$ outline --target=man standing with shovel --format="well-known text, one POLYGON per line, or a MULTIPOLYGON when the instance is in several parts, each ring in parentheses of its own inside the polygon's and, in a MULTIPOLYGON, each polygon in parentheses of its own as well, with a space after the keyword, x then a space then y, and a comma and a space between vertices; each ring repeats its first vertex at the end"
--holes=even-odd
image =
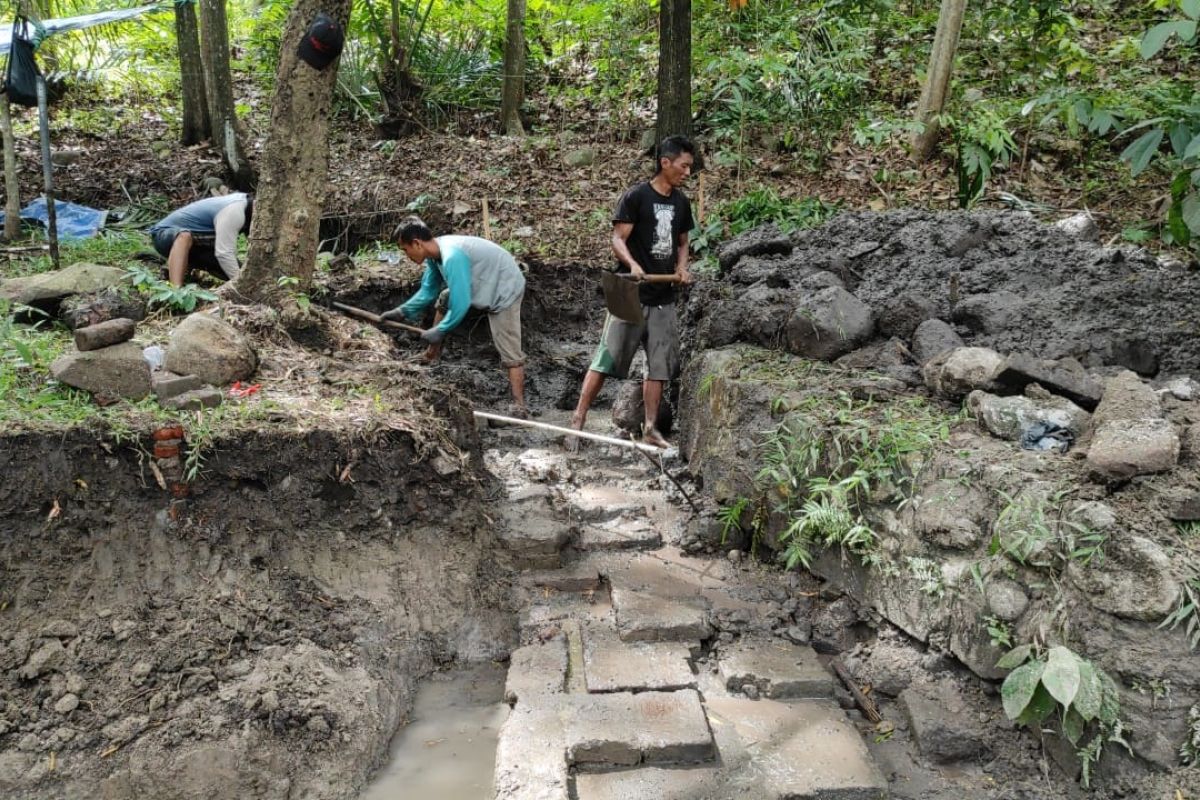
MULTIPOLYGON (((694 144, 683 136, 666 137, 657 149, 657 170, 651 179, 628 190, 620 200, 613 218, 612 247, 618 261, 617 272, 639 283, 640 314, 632 321, 607 313, 599 345, 584 380, 579 401, 570 421, 573 428, 583 430, 588 410, 609 376, 625 379, 638 347, 646 348, 646 370, 643 382, 644 420, 642 432, 644 442, 666 449, 670 444, 657 429, 656 423, 666 383, 677 376, 679 365, 679 347, 675 307, 676 283, 690 283, 688 244, 693 221, 690 203, 679 189, 690 175, 695 157, 694 144)), ((572 450, 579 440, 573 437, 566 443, 572 450)))

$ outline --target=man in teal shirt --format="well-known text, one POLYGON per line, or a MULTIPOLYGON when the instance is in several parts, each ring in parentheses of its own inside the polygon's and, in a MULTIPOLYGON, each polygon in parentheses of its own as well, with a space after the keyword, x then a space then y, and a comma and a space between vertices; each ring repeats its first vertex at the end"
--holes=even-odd
POLYGON ((521 345, 520 309, 525 287, 524 277, 514 258, 503 248, 485 239, 467 236, 444 236, 435 238, 423 222, 415 220, 402 224, 398 232, 399 243, 408 258, 415 263, 424 263, 425 269, 419 290, 402 305, 382 315, 384 319, 397 320, 401 318, 418 321, 441 294, 446 294, 446 310, 437 314, 433 327, 423 332, 421 338, 431 346, 427 357, 435 358, 445 336, 462 322, 469 308, 474 307, 487 312, 492 337, 508 376, 515 406, 514 415, 523 418, 528 416, 524 395, 524 355, 521 345))

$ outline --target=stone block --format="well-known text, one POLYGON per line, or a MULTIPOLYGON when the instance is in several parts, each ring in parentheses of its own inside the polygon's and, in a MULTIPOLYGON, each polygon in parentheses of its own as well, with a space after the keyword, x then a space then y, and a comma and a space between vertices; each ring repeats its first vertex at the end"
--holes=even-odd
POLYGON ((205 384, 197 377, 193 375, 181 375, 165 370, 159 370, 151 373, 151 386, 157 398, 161 401, 166 400, 184 393, 202 388, 205 384))
POLYGON ((870 307, 844 289, 830 287, 802 296, 784 327, 785 344, 788 351, 801 357, 831 361, 856 349, 869 340, 874 330, 874 320, 870 307))
POLYGON ((1181 448, 1179 434, 1171 423, 1163 419, 1141 419, 1132 421, 1110 423, 1098 428, 1088 452, 1087 461, 1089 468, 1107 478, 1125 479, 1144 474, 1169 471, 1177 465, 1181 448))
POLYGON ((695 767, 687 769, 667 769, 652 767, 601 773, 579 773, 575 778, 576 800, 633 800, 637 799, 670 800, 714 800, 718 798, 749 797, 751 795, 727 794, 721 784, 721 771, 714 767, 695 767))
POLYGON ((719 747, 723 767, 742 777, 742 783, 752 780, 757 784, 755 793, 749 796, 774 800, 877 800, 887 795, 887 784, 858 733, 835 703, 823 700, 798 701, 787 703, 768 699, 756 701, 731 697, 708 697, 706 707, 719 747))
POLYGON ((927 387, 938 395, 950 399, 958 399, 977 389, 990 390, 994 385, 994 380, 1003 367, 1004 358, 994 351, 987 348, 975 347, 962 347, 945 351, 927 362, 923 368, 923 374, 927 387))
POLYGON ((1180 592, 1179 583, 1173 575, 1172 558, 1155 542, 1139 536, 1121 535, 1112 537, 1107 543, 1105 559, 1094 559, 1086 565, 1074 559, 1067 564, 1067 577, 1083 593, 1094 607, 1122 618, 1158 623, 1175 608, 1180 592))
POLYGON ((569 776, 563 737, 563 727, 558 707, 553 705, 532 704, 519 706, 513 709, 501 728, 497 745, 494 784, 496 800, 569 800, 569 776))
POLYGON ((1002 291, 991 293, 983 293, 969 296, 963 299, 954 307, 951 319, 977 333, 992 334, 1000 333, 1017 323, 1022 315, 1025 304, 1024 300, 1013 292, 1002 291))
POLYGON ((1111 422, 1119 423, 1146 419, 1157 419, 1163 416, 1160 398, 1157 392, 1134 372, 1124 371, 1106 381, 1101 401, 1094 413, 1093 422, 1097 429, 1111 422))
POLYGON ((527 573, 522 580, 528 586, 547 588, 562 592, 589 592, 598 590, 602 583, 598 570, 594 567, 579 563, 559 569, 541 572, 527 573))
POLYGON ((707 603, 700 597, 685 597, 667 598, 627 589, 613 588, 612 599, 621 640, 626 641, 687 641, 708 639, 712 630, 707 618, 707 603))
POLYGON ((1082 435, 1091 418, 1087 412, 1069 400, 1061 397, 1055 397, 1039 400, 1024 396, 1001 397, 977 389, 968 395, 967 405, 977 422, 996 437, 1012 441, 1020 441, 1024 434, 1037 424, 1067 429, 1077 439, 1082 435))
POLYGON ((1169 519, 1176 521, 1200 521, 1200 490, 1193 488, 1178 487, 1167 491, 1162 496, 1164 512, 1169 519))
POLYGON ((1014 353, 1007 358, 995 381, 1001 394, 1020 394, 1030 383, 1037 383, 1050 392, 1065 398, 1087 411, 1095 411, 1103 393, 1102 387, 1088 375, 1083 366, 1072 359, 1053 360, 1037 358, 1027 353, 1014 353))
POLYGON ((505 700, 511 705, 536 702, 547 696, 563 694, 565 688, 568 658, 566 637, 560 634, 543 643, 529 645, 519 648, 512 653, 505 686, 505 700))
POLYGON ((193 313, 181 322, 171 333, 164 367, 179 374, 194 374, 209 385, 222 386, 250 378, 257 368, 257 355, 244 336, 229 324, 212 315, 204 313, 193 313))
POLYGON ((597 628, 583 630, 585 684, 589 693, 601 693, 637 691, 670 691, 696 687, 696 677, 690 668, 690 649, 699 643, 669 642, 623 642, 614 634, 597 628))
POLYGON ((580 527, 575 539, 575 547, 582 551, 606 551, 655 549, 662 544, 661 533, 645 518, 623 519, 614 520, 598 525, 586 524, 580 527))
POLYGON ((722 244, 718 249, 718 261, 722 271, 730 271, 743 257, 753 255, 758 256, 771 254, 788 255, 793 251, 793 244, 790 238, 773 225, 765 225, 722 244))
POLYGON ((986 758, 990 752, 985 735, 973 714, 969 714, 962 699, 950 684, 940 684, 934 693, 925 688, 911 687, 901 693, 899 700, 910 722, 912 736, 923 756, 939 763, 949 763, 986 758))
POLYGON ((124 342, 119 344, 93 351, 69 353, 55 360, 50 367, 52 375, 62 383, 100 395, 138 399, 145 397, 150 393, 150 368, 143 358, 141 345, 131 342, 124 342))
POLYGON ((74 331, 74 340, 76 347, 79 351, 91 351, 130 340, 134 335, 136 328, 136 324, 133 320, 121 318, 107 321, 85 327, 79 328, 74 331))
POLYGON ((965 346, 964 342, 951 325, 939 319, 929 319, 920 323, 912 334, 911 345, 911 350, 918 363, 923 365, 943 352, 965 346))
POLYGON ((774 699, 807 699, 832 698, 834 690, 832 678, 811 648, 791 644, 778 639, 761 639, 743 636, 732 646, 721 651, 719 662, 720 676, 730 691, 742 691, 748 684, 757 688, 759 695, 774 699))
POLYGON ((709 761, 715 757, 715 748, 699 695, 694 689, 672 692, 617 693, 570 696, 570 708, 564 712, 564 730, 569 764, 573 766, 612 767, 642 764, 685 764, 709 761))
POLYGON ((223 395, 221 391, 211 386, 206 386, 199 389, 184 392, 159 402, 165 407, 177 410, 186 411, 219 406, 223 401, 223 395))

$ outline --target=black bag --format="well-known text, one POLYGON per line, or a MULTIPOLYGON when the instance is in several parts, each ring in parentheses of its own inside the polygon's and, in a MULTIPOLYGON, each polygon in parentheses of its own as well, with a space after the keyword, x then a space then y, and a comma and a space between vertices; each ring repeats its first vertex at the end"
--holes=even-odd
POLYGON ((20 19, 14 22, 4 87, 11 102, 30 107, 37 105, 37 80, 41 75, 35 60, 33 43, 21 35, 25 26, 20 19))

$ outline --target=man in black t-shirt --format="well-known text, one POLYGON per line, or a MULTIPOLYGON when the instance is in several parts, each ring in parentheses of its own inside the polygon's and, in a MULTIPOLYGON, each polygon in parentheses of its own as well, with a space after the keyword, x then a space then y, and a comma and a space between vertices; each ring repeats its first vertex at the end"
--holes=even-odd
MULTIPOLYGON (((617 272, 632 274, 637 281, 647 274, 675 274, 682 283, 690 282, 688 242, 693 220, 689 201, 679 189, 691 173, 695 155, 694 145, 684 136, 670 136, 658 146, 657 170, 652 179, 628 190, 620 200, 613 219, 612 247, 618 261, 617 272)), ((670 445, 655 426, 666 382, 676 377, 679 366, 679 353, 674 284, 646 284, 638 287, 645 322, 639 326, 607 315, 598 349, 583 382, 580 398, 571 420, 571 426, 582 431, 589 408, 609 375, 625 379, 639 345, 646 350, 646 371, 642 386, 645 412, 642 434, 645 442, 664 448, 670 445)), ((567 445, 573 446, 579 440, 572 436, 567 445)))

